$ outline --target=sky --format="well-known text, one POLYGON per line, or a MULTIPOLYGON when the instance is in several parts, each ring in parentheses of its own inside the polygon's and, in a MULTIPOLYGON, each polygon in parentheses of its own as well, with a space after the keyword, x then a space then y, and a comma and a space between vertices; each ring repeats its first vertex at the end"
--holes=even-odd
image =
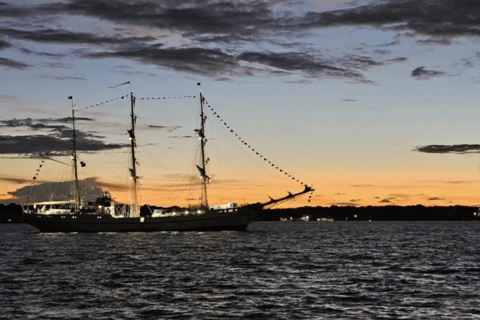
POLYGON ((75 107, 78 158, 87 165, 78 169, 83 191, 89 195, 108 190, 117 202, 129 202, 128 137, 131 91, 136 98, 138 160, 142 203, 161 206, 197 204, 199 177, 195 162, 199 140, 194 131, 199 125, 199 89, 205 98, 208 174, 212 179, 208 191, 210 205, 228 202, 242 203, 263 202, 312 186, 316 192, 287 203, 283 207, 347 205, 355 206, 380 205, 479 205, 480 175, 478 104, 480 52, 480 2, 473 0, 314 0, 284 1, 172 0, 1 0, 0 9, 0 199, 3 203, 45 200, 53 192, 57 198, 69 197, 65 182, 71 180, 70 151, 72 101, 75 107))

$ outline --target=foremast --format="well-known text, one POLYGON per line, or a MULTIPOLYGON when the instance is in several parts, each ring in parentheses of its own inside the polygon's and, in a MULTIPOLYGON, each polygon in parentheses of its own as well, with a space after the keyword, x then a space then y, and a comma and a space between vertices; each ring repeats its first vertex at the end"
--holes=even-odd
POLYGON ((73 130, 72 137, 72 156, 74 172, 74 181, 73 194, 75 202, 74 203, 74 208, 76 212, 79 209, 80 205, 80 190, 78 176, 78 162, 76 144, 76 140, 75 117, 75 109, 73 100, 73 96, 69 96, 68 99, 73 101, 72 102, 72 132, 73 130))
POLYGON ((139 217, 139 213, 138 184, 139 178, 137 174, 137 165, 138 163, 135 156, 135 150, 137 146, 135 134, 135 126, 137 117, 136 117, 134 112, 135 102, 135 98, 132 91, 130 95, 131 97, 131 129, 127 130, 129 135, 130 142, 131 148, 131 156, 132 166, 133 167, 129 168, 130 174, 130 178, 132 181, 132 208, 131 212, 133 215, 133 217, 139 217))
POLYGON ((206 173, 206 167, 209 160, 205 155, 205 146, 207 142, 205 135, 205 123, 207 118, 204 112, 203 107, 205 100, 202 94, 202 90, 199 91, 200 103, 200 129, 195 130, 199 136, 200 141, 201 161, 200 165, 195 165, 199 171, 202 182, 201 207, 208 208, 207 185, 210 181, 210 177, 206 173))

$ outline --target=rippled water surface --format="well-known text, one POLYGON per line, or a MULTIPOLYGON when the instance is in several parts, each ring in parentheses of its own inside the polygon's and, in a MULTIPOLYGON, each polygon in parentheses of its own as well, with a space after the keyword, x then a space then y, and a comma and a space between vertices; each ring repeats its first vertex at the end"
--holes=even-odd
POLYGON ((54 234, 39 233, 32 227, 22 224, 0 224, 0 319, 474 319, 480 316, 480 222, 475 222, 254 222, 247 232, 199 232, 109 233, 87 234, 76 233, 54 234))

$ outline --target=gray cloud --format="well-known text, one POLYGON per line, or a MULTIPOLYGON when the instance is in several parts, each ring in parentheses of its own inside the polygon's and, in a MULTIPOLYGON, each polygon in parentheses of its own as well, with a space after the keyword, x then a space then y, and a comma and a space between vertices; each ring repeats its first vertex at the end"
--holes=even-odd
MULTIPOLYGON (((48 152, 69 152, 71 149, 71 140, 67 138, 61 138, 48 135, 11 136, 5 135, 0 135, 0 154, 42 154, 48 152)), ((124 144, 108 144, 93 137, 87 134, 83 134, 77 138, 77 151, 97 151, 111 149, 116 149, 126 147, 124 144)))
POLYGON ((286 1, 267 1, 255 0, 238 2, 230 1, 200 1, 196 0, 184 1, 146 1, 138 2, 123 0, 74 0, 67 3, 53 3, 31 7, 3 6, 0 16, 17 18, 35 15, 79 14, 131 25, 133 24, 179 31, 186 37, 207 41, 226 42, 237 41, 254 41, 272 35, 289 35, 293 32, 301 32, 321 28, 336 26, 370 26, 398 30, 410 30, 418 34, 431 36, 435 38, 459 36, 480 36, 480 9, 476 0, 389 0, 342 10, 323 12, 309 12, 302 16, 295 15, 290 12, 281 12, 273 7, 280 2, 290 4, 286 1))
MULTIPOLYGON (((55 124, 71 121, 69 118, 51 119, 28 119, 18 119, 0 121, 0 127, 21 127, 30 129, 35 131, 42 130, 46 130, 50 132, 48 135, 40 134, 21 136, 0 135, 0 154, 42 154, 48 152, 64 153, 71 151, 71 145, 72 129, 63 124, 55 124)), ((98 136, 91 133, 87 133, 80 130, 76 130, 77 151, 96 151, 122 148, 127 145, 121 144, 109 144, 100 140, 103 136, 98 136)), ((89 118, 75 118, 79 121, 93 121, 89 118)))
MULTIPOLYGON (((7 193, 14 197, 16 201, 25 201, 28 199, 29 202, 40 201, 45 201, 52 198, 58 201, 65 200, 71 200, 72 196, 68 191, 72 190, 72 185, 73 181, 69 181, 65 182, 45 182, 37 183, 34 185, 22 187, 12 192, 7 193)), ((82 196, 89 201, 93 200, 97 197, 102 195, 103 191, 97 184, 98 184, 95 178, 87 178, 89 179, 79 180, 80 191, 82 196)))
POLYGON ((455 153, 459 154, 470 153, 480 153, 480 145, 476 144, 463 144, 459 145, 434 145, 422 146, 416 147, 413 151, 428 153, 455 153))
POLYGON ((43 78, 53 80, 65 81, 66 80, 80 80, 85 81, 88 79, 81 77, 76 77, 66 76, 62 77, 58 76, 40 76, 40 78, 43 78))
POLYGON ((183 127, 179 126, 172 126, 154 125, 149 125, 149 128, 154 129, 166 130, 168 132, 172 132, 181 128, 183 127))
POLYGON ((456 1, 452 0, 390 0, 377 4, 372 4, 351 9, 317 13, 309 12, 296 23, 296 27, 307 29, 333 26, 356 25, 362 25, 399 30, 411 30, 418 34, 440 37, 471 36, 480 36, 480 8, 477 1, 473 0, 456 1))
POLYGON ((29 67, 30 67, 30 65, 20 62, 5 58, 1 57, 0 58, 0 67, 5 67, 15 69, 25 69, 29 67))
POLYGON ((435 197, 431 198, 427 199, 430 201, 446 200, 445 199, 436 197, 435 197))
POLYGON ((11 47, 11 44, 5 41, 1 40, 0 41, 0 50, 5 49, 11 47))
MULTIPOLYGON (((154 64, 179 71, 213 77, 230 76, 285 76, 299 73, 311 78, 324 77, 346 79, 357 82, 370 83, 359 70, 364 70, 387 63, 392 61, 375 61, 369 57, 354 55, 348 55, 342 58, 330 58, 324 59, 303 53, 293 52, 276 53, 272 52, 244 52, 237 55, 225 52, 219 49, 189 48, 163 48, 157 45, 150 45, 142 47, 137 46, 129 49, 122 48, 116 51, 87 54, 93 58, 112 58, 116 57, 132 59, 147 64, 154 64)), ((403 57, 394 61, 404 61, 403 57)))
POLYGON ((411 76, 418 80, 427 80, 430 78, 438 76, 442 76, 446 73, 442 71, 428 70, 423 66, 419 67, 418 67, 412 71, 411 76))
MULTIPOLYGON (((94 34, 47 28, 38 28, 34 30, 7 28, 0 29, 0 36, 44 43, 83 44, 109 47, 101 52, 83 51, 84 56, 92 58, 124 58, 192 74, 206 76, 224 80, 233 77, 302 75, 308 79, 333 78, 362 83, 373 83, 362 75, 364 71, 374 67, 406 61, 405 56, 379 61, 365 55, 347 55, 334 58, 304 53, 308 45, 298 40, 313 30, 337 26, 372 26, 377 28, 412 31, 416 35, 427 35, 432 37, 419 43, 446 43, 445 37, 468 35, 480 36, 480 10, 475 1, 431 0, 389 0, 349 9, 324 12, 309 12, 300 16, 288 11, 281 12, 275 4, 288 2, 283 0, 267 1, 257 0, 243 1, 189 0, 173 1, 81 0, 72 0, 68 2, 49 3, 36 6, 19 6, 3 5, 0 16, 15 18, 78 15, 103 19, 126 25, 138 25, 181 33, 183 38, 190 40, 189 44, 179 48, 164 47, 158 44, 150 46, 153 37, 135 37, 99 36, 94 34), (242 51, 243 44, 250 42, 278 46, 284 49, 298 51, 276 52, 262 50, 256 51, 242 51), (211 49, 211 43, 226 45, 232 44, 232 50, 211 49)), ((411 73, 415 79, 425 79, 445 74, 440 71, 426 70, 421 66, 411 73)), ((12 61, 0 61, 0 65, 21 69, 28 66, 12 61)), ((384 56, 391 53, 387 50, 378 49, 374 54, 384 56)), ((376 47, 389 47, 399 42, 390 42, 376 47)), ((297 80, 301 83, 309 80, 297 80)))
POLYGON ((111 44, 120 44, 125 45, 129 43, 142 42, 156 40, 151 37, 134 37, 128 38, 106 37, 100 37, 90 33, 73 32, 59 29, 44 29, 32 31, 25 31, 8 28, 0 29, 0 35, 2 35, 16 39, 47 43, 76 44, 92 44, 96 45, 111 44))

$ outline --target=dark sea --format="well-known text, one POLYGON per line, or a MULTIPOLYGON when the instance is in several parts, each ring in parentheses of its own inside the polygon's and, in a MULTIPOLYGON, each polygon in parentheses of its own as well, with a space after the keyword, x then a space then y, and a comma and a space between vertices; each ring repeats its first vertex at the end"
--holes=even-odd
POLYGON ((480 222, 345 222, 253 222, 247 232, 194 232, 108 233, 85 234, 77 233, 39 233, 33 227, 23 224, 0 224, 0 319, 480 319, 480 222))

